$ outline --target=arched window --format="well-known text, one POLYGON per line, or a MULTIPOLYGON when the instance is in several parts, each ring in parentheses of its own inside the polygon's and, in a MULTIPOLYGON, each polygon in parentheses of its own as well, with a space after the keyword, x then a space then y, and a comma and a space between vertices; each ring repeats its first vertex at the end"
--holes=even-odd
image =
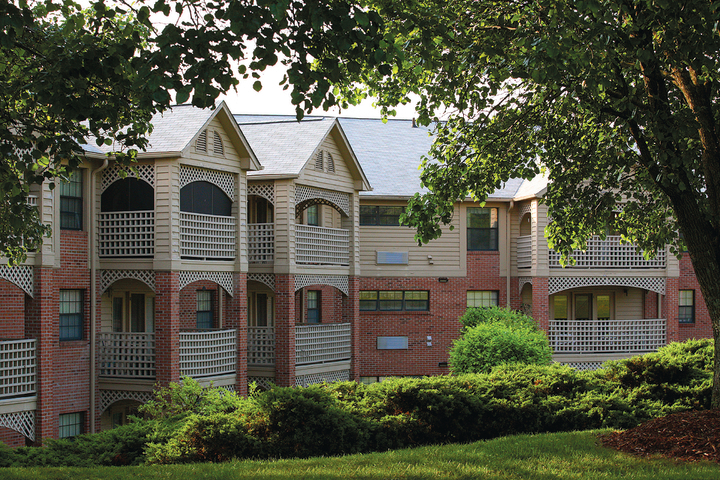
POLYGON ((186 212, 222 216, 231 216, 232 200, 218 187, 211 183, 204 181, 197 181, 189 184, 182 188, 180 192, 180 207, 181 211, 186 212))
POLYGON ((154 190, 152 186, 140 179, 128 177, 117 181, 113 183, 102 193, 101 200, 101 212, 107 212, 136 211, 143 211, 154 210, 154 190))

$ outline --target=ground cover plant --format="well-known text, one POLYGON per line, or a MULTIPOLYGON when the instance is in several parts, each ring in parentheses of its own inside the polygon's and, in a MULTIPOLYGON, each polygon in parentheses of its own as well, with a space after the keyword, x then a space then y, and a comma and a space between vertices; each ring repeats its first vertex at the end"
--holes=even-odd
POLYGON ((237 458, 281 458, 352 454, 433 444, 458 443, 526 433, 570 431, 603 428, 631 428, 649 420, 678 412, 710 408, 713 341, 703 340, 671 345, 651 354, 608 364, 603 370, 585 373, 562 365, 502 365, 485 374, 396 379, 372 385, 344 382, 300 388, 275 388, 266 392, 253 391, 246 399, 218 390, 204 390, 192 379, 163 390, 141 410, 147 416, 133 424, 99 434, 49 442, 46 448, 0 449, 0 466, 63 465, 67 466, 153 464, 226 461, 237 458))

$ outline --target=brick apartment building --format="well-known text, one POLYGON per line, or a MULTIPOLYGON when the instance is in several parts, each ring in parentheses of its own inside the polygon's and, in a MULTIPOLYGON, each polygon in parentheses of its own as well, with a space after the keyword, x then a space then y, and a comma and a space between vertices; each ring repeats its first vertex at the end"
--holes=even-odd
POLYGON ((546 180, 511 181, 494 193, 483 207, 468 200, 457 203, 452 230, 446 228, 440 239, 418 248, 411 229, 399 225, 398 217, 409 197, 420 189, 418 163, 431 144, 428 132, 410 122, 314 117, 299 123, 291 117, 232 115, 224 104, 212 111, 182 105, 154 119, 155 129, 135 171, 124 172, 100 149, 86 145, 85 163, 57 188, 37 187, 27 201, 41 210, 42 220, 53 227, 53 235, 19 267, 0 266, 0 332, 0 440, 13 446, 113 427, 126 421, 126 416, 149 398, 154 387, 189 375, 204 384, 246 392, 248 383, 298 385, 337 380, 378 381, 387 376, 447 374, 447 351, 460 330, 457 318, 469 307, 496 305, 525 310, 547 331, 557 361, 590 369, 605 360, 650 351, 668 342, 711 335, 710 322, 689 259, 662 253, 648 261, 631 245, 621 245, 617 237, 593 238, 572 268, 563 268, 543 237, 548 212, 541 202, 546 180))

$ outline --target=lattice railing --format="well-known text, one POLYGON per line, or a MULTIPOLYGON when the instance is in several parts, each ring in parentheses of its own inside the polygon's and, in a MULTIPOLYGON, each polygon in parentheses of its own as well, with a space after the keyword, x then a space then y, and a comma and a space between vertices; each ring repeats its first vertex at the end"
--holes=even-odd
POLYGON ((273 327, 247 327, 247 361, 249 365, 274 365, 275 361, 275 335, 273 327))
POLYGON ((274 224, 270 223, 262 224, 248 224, 248 262, 255 264, 269 264, 274 262, 274 246, 275 242, 274 231, 274 224))
POLYGON ((517 238, 517 268, 532 268, 532 236, 528 235, 526 236, 521 236, 517 238))
POLYGON ((181 212, 181 257, 187 257, 205 259, 223 259, 230 260, 236 257, 236 219, 231 217, 181 212))
POLYGON ((232 374, 236 373, 237 346, 235 329, 223 330, 189 331, 180 332, 180 374, 195 378, 232 374))
POLYGON ((99 376, 104 377, 143 378, 155 378, 155 333, 121 332, 113 332, 111 333, 99 333, 98 338, 98 349, 100 369, 99 376))
MULTIPOLYGON (((566 268, 582 268, 635 269, 642 269, 665 268, 666 264, 666 254, 664 250, 658 252, 654 259, 646 260, 634 244, 622 244, 620 236, 607 236, 605 240, 601 240, 599 236, 593 236, 588 240, 586 250, 573 252, 572 257, 576 261, 575 265, 566 268)), ((549 268, 562 268, 560 264, 560 254, 553 250, 549 251, 549 268)))
POLYGON ((99 214, 99 257, 154 257, 155 230, 155 215, 154 211, 128 211, 126 212, 108 212, 99 214))
POLYGON ((597 353, 638 352, 653 351, 666 344, 666 319, 640 319, 638 320, 550 320, 549 324, 548 333, 550 344, 555 353, 597 353))
POLYGON ((36 341, 33 339, 23 339, 21 340, 14 340, 0 341, 0 399, 30 395, 35 394, 36 388, 36 341))
POLYGON ((349 231, 344 229, 337 229, 299 224, 295 226, 296 236, 296 263, 301 264, 318 264, 341 265, 349 265, 349 231))
POLYGON ((296 349, 296 364, 302 364, 323 363, 351 359, 351 325, 347 323, 327 323, 329 324, 297 325, 295 329, 296 339, 295 343, 296 349))

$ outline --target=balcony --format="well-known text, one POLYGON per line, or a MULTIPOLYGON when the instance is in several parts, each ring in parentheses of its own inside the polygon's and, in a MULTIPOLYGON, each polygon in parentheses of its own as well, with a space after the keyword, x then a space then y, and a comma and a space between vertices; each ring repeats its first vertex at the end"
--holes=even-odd
MULTIPOLYGON (((565 267, 575 269, 664 269, 666 265, 666 251, 659 251, 654 259, 646 260, 634 244, 621 244, 621 236, 608 236, 605 240, 601 240, 599 236, 594 236, 589 239, 585 251, 574 251, 572 255, 576 262, 574 266, 565 267)), ((560 254, 550 249, 549 256, 549 268, 563 268, 560 264, 560 254)), ((518 239, 518 262, 520 255, 520 243, 518 239)))
POLYGON ((180 332, 180 375, 191 377, 195 379, 236 374, 237 346, 235 328, 226 330, 214 330, 184 331, 180 332))
POLYGON ((145 211, 108 212, 99 214, 98 230, 99 234, 99 257, 154 257, 155 235, 155 211, 145 211))
POLYGON ((272 264, 274 260, 274 224, 270 223, 263 223, 259 224, 248 224, 248 262, 251 264, 272 264))
POLYGON ((236 255, 236 221, 234 217, 181 212, 181 257, 208 260, 233 260, 236 255))
POLYGON ((113 332, 111 333, 100 333, 98 337, 99 345, 98 349, 99 365, 99 377, 145 379, 155 379, 155 334, 140 332, 113 332))
MULTIPOLYGON (((324 364, 340 361, 346 361, 351 359, 351 325, 347 323, 330 323, 326 324, 298 325, 295 328, 295 349, 296 365, 324 364)), ((275 340, 274 327, 248 327, 248 364, 255 366, 269 366, 275 364, 275 340)))
POLYGON ((32 339, 23 339, 21 340, 6 340, 0 341, 0 400, 29 396, 34 396, 36 392, 36 341, 32 339))
POLYGON ((295 225, 296 239, 296 264, 303 264, 328 265, 340 265, 345 266, 349 265, 349 231, 344 229, 338 229, 298 224, 295 225))
POLYGON ((666 319, 640 319, 638 320, 550 320, 548 334, 550 344, 555 354, 571 354, 632 353, 653 351, 666 344, 666 319))

